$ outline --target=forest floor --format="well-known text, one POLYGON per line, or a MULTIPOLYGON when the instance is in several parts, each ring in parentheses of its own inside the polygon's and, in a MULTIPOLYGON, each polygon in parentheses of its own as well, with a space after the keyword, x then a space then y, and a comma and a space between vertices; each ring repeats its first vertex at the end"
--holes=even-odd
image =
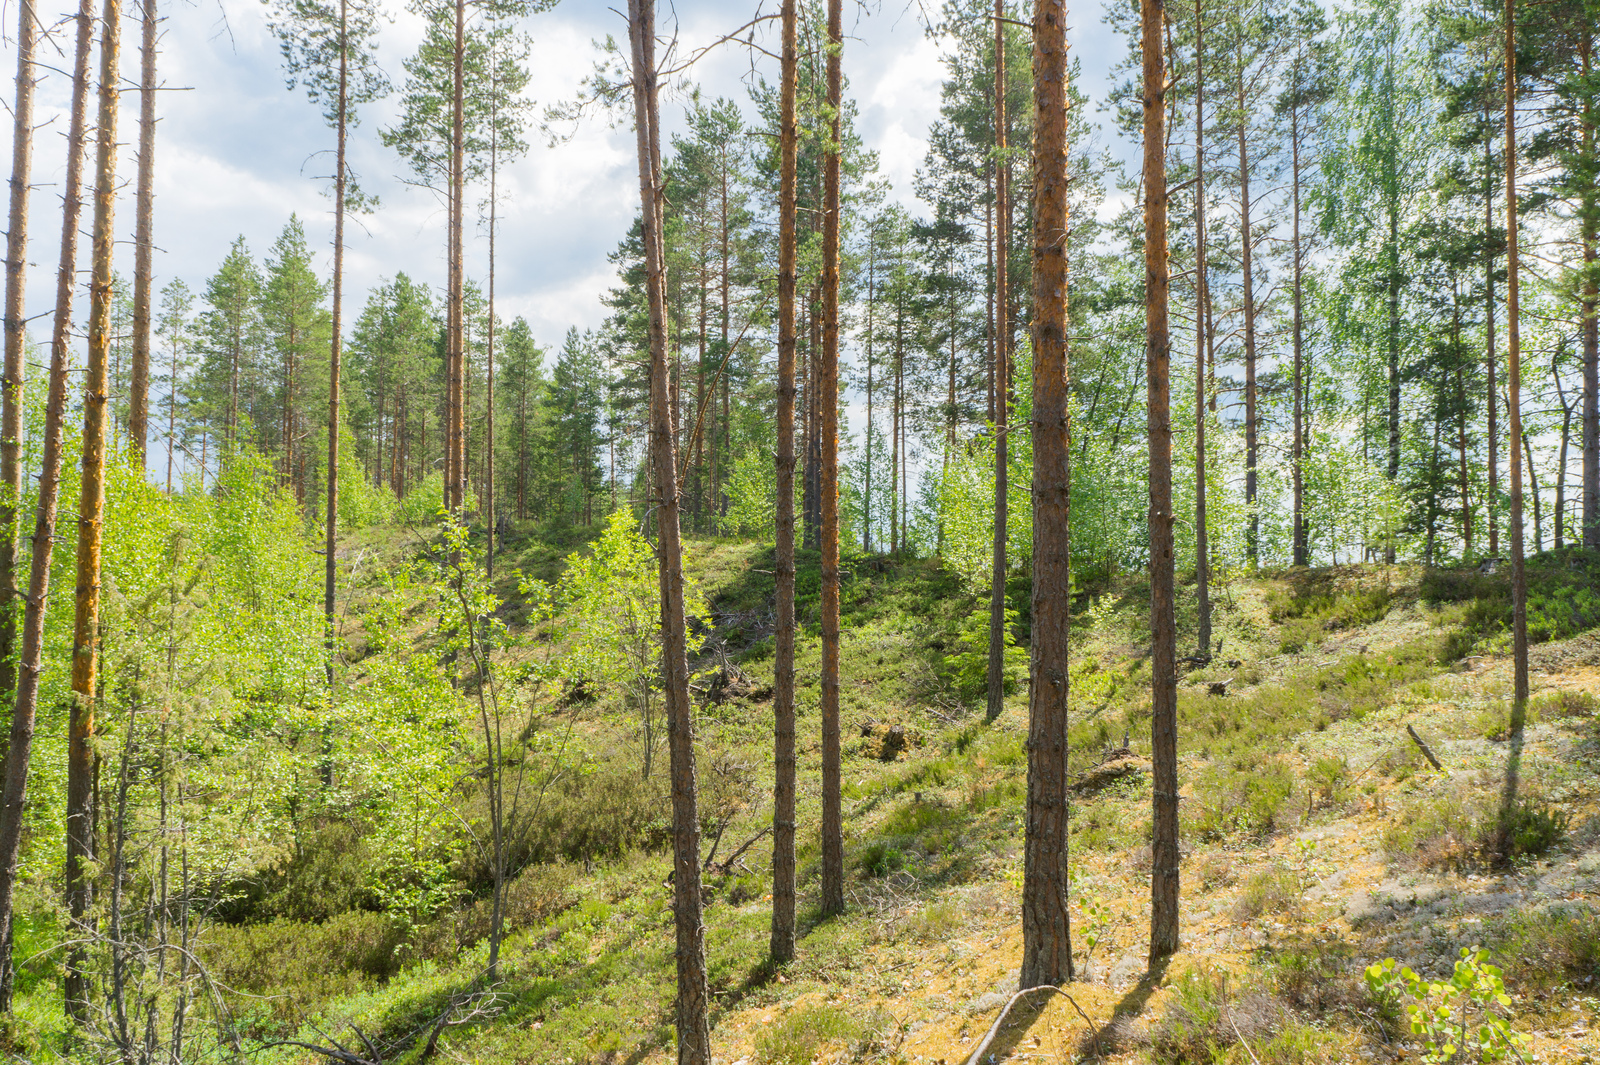
MULTIPOLYGON (((1146 589, 1134 580, 1084 592, 1072 669, 1072 913, 1079 978, 1064 995, 1016 1006, 983 1060, 1279 1063, 1425 1060, 1400 1011, 1371 997, 1362 971, 1389 956, 1433 980, 1448 980, 1462 947, 1484 946, 1504 972, 1511 1030, 1529 1036, 1528 1061, 1600 1062, 1600 636, 1589 606, 1600 559, 1551 555, 1534 589, 1545 641, 1533 648, 1533 699, 1519 764, 1516 858, 1490 861, 1508 759, 1511 668, 1503 627, 1504 577, 1390 566, 1293 571, 1233 579, 1217 596, 1222 653, 1180 677, 1182 951, 1155 973, 1146 972, 1150 806, 1146 589)), ((719 850, 706 878, 706 924, 716 1060, 723 1065, 806 1065, 813 1062, 965 1063, 1017 986, 1026 714, 1025 657, 1003 715, 986 724, 977 708, 985 606, 931 563, 850 562, 843 600, 847 914, 818 919, 816 556, 801 558, 801 787, 801 934, 796 962, 775 972, 767 964, 770 761, 771 549, 721 540, 691 542, 688 558, 716 625, 701 666, 712 671, 700 722, 702 809, 719 850)), ((647 1064, 672 1060, 673 945, 667 858, 659 844, 601 860, 540 862, 511 885, 504 981, 492 1015, 442 1031, 436 1061, 647 1064)), ((390 1061, 419 1060, 424 1040, 401 1044, 482 966, 482 943, 306 1000, 291 1017, 308 1040, 358 1027, 401 1048, 390 1061)), ((561 552, 529 542, 519 562, 530 571, 551 570, 561 552)), ((312 1060, 280 1048, 257 1060, 312 1060)))

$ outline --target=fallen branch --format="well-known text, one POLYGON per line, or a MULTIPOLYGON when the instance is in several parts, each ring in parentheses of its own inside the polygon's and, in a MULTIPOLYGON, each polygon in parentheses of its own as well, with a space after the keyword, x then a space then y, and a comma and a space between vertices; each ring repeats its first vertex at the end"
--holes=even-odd
POLYGON ((985 1053, 993 1042, 1013 1006, 1026 995, 1041 991, 1058 993, 1068 1000, 1089 1026, 1094 1041, 1096 1056, 1101 1056, 1102 1050, 1098 1029, 1072 996, 1059 987, 1047 984, 1019 990, 1011 997, 971 1056, 967 1059, 965 1065, 979 1065, 985 1053))
POLYGON ((1411 738, 1431 765, 1437 771, 1443 771, 1443 767, 1426 742, 1421 738, 1412 725, 1407 724, 1407 730, 1411 738))
MULTIPOLYGON (((719 865, 724 876, 731 871, 732 866, 749 847, 770 833, 772 829, 770 825, 760 830, 737 849, 719 865)), ((705 867, 708 871, 712 866, 712 855, 708 855, 705 867)))

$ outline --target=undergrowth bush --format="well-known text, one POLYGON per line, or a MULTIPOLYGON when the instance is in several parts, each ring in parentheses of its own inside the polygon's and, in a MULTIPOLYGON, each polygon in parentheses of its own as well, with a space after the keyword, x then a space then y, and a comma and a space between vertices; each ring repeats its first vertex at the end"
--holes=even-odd
POLYGON ((381 914, 350 910, 319 924, 278 918, 263 924, 214 926, 202 944, 201 954, 213 982, 249 996, 232 1003, 248 1028, 258 1032, 292 1028, 336 996, 349 995, 395 974, 399 970, 403 925, 381 914))
POLYGON ((1549 986, 1565 981, 1583 981, 1587 987, 1600 977, 1600 912, 1587 905, 1563 905, 1540 911, 1527 910, 1508 913, 1491 927, 1491 942, 1519 983, 1549 986))
POLYGON ((1502 858, 1538 857, 1566 837, 1570 824, 1570 814, 1530 796, 1518 800, 1509 811, 1507 829, 1509 854, 1498 854, 1501 812, 1501 796, 1488 790, 1458 787, 1446 793, 1409 803, 1383 833, 1383 848, 1390 861, 1406 861, 1424 868, 1467 868, 1502 858))

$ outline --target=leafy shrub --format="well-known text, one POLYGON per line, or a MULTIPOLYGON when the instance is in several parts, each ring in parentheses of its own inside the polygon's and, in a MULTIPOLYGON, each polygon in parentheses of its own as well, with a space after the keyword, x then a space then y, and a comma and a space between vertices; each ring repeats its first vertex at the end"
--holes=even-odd
POLYGON ((1531 1041, 1528 1036, 1512 1031, 1510 1009, 1512 1000, 1505 990, 1501 969, 1487 962, 1488 953, 1479 947, 1462 948, 1449 981, 1430 982, 1408 967, 1399 967, 1392 957, 1365 969, 1365 978, 1372 997, 1382 1010, 1391 1013, 1402 1004, 1412 1033, 1423 1041, 1424 1061, 1436 1065, 1464 1057, 1469 1046, 1476 1049, 1479 1061, 1503 1061, 1514 1055, 1521 1061, 1531 1041))
POLYGON ((322 922, 348 911, 361 908, 376 909, 378 901, 369 889, 374 871, 370 849, 355 826, 343 820, 301 826, 292 853, 264 877, 259 890, 266 897, 255 912, 302 922, 322 922))

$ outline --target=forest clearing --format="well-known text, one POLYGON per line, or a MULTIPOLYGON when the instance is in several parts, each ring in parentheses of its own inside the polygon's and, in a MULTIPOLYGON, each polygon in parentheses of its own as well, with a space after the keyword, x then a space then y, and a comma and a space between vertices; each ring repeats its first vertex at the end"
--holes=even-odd
POLYGON ((739 0, 610 8, 552 0, 225 0, 210 14, 101 0, 54 12, 17 0, 2 44, 14 61, 0 433, 0 1058, 30 1063, 419 1065, 423 1062, 993 1065, 1003 1061, 1264 1065, 1360 1062, 1594 1062, 1600 1055, 1600 205, 1600 0, 1149 0, 1073 11, 1061 0, 739 0))

